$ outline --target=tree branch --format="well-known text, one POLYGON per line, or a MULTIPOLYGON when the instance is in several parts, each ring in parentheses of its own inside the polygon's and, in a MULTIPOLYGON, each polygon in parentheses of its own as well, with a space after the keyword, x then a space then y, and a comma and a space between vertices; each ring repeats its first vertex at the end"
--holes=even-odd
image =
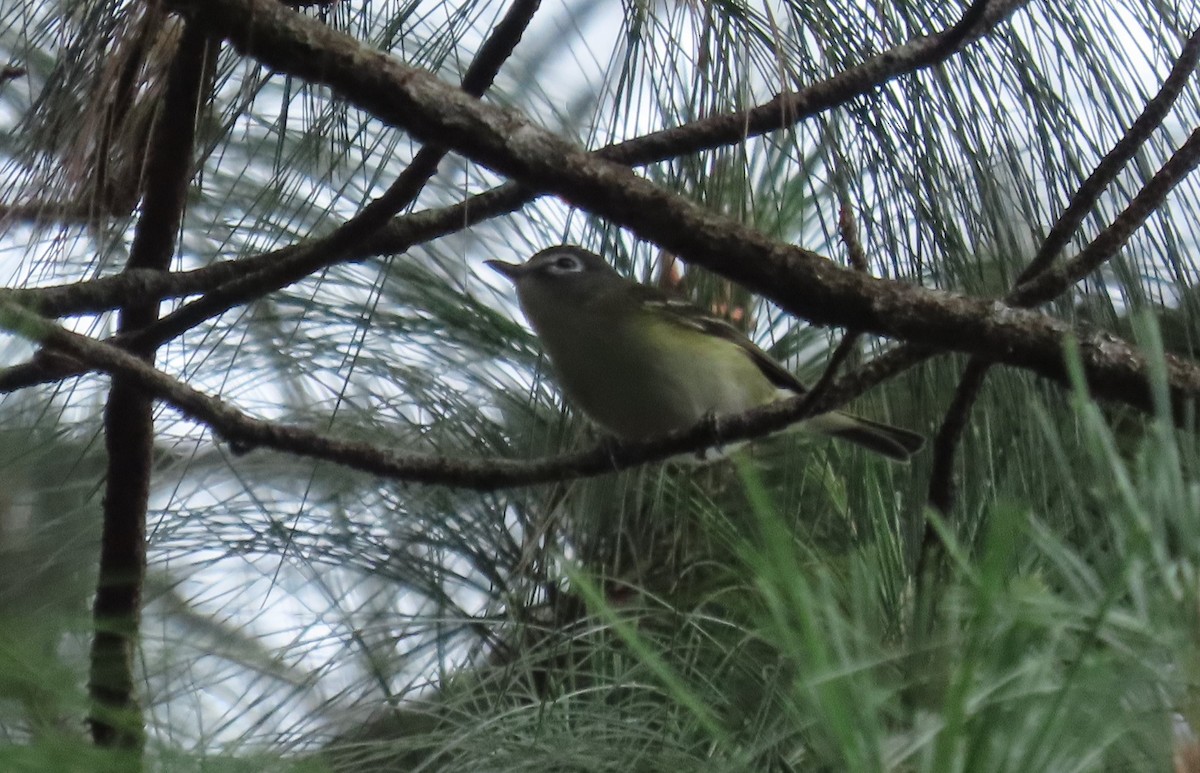
POLYGON ((1147 104, 1122 137, 1104 157, 1076 192, 1045 238, 1037 254, 1013 284, 1018 287, 1046 271, 1061 252, 1098 200, 1100 196, 1164 120, 1200 60, 1200 28, 1196 29, 1186 43, 1159 91, 1147 104))
MULTIPOLYGON (((1137 194, 1131 204, 1081 252, 1056 272, 1049 268, 1108 186, 1162 122, 1200 61, 1200 27, 1190 37, 1157 94, 1148 102, 1136 120, 1081 185, 1050 230, 1034 258, 1018 278, 1006 301, 1015 306, 1029 307, 1054 299, 1115 255, 1147 217, 1160 206, 1168 192, 1200 161, 1200 130, 1194 132, 1189 139, 1137 194)), ((990 364, 980 357, 973 357, 968 363, 935 439, 933 467, 929 487, 929 502, 943 514, 948 514, 954 500, 954 458, 973 406, 980 393, 990 364)), ((927 526, 922 555, 928 550, 930 541, 937 537, 931 526, 927 526)))
POLYGON ((1083 250, 1059 268, 1046 270, 1015 288, 1005 300, 1012 305, 1030 307, 1044 303, 1058 296, 1110 259, 1121 249, 1132 235, 1162 204, 1166 197, 1200 162, 1200 128, 1197 128, 1172 156, 1142 188, 1122 213, 1083 250))
MULTIPOLYGON (((1162 122, 1197 65, 1200 54, 1200 27, 1188 40, 1156 96, 1149 101, 1137 119, 1081 185, 1050 230, 1034 258, 1018 278, 1007 300, 1015 305, 1033 305, 1056 297, 1113 256, 1153 209, 1157 209, 1167 192, 1196 164, 1194 158, 1189 162, 1185 144, 1142 190, 1126 210, 1066 266, 1053 273, 1049 268, 1109 185, 1162 122)), ((991 363, 976 355, 967 364, 933 443, 934 454, 928 493, 928 502, 948 519, 956 496, 954 460, 974 405, 980 395, 991 363)), ((931 610, 937 601, 935 588, 941 571, 941 543, 931 521, 926 521, 915 567, 919 599, 931 610)))
POLYGON ((268 448, 296 455, 325 460, 384 477, 404 481, 482 490, 492 490, 603 474, 764 435, 831 408, 838 401, 846 401, 907 366, 904 358, 879 358, 881 364, 840 380, 815 400, 812 395, 779 402, 736 416, 722 417, 719 425, 709 422, 650 441, 605 443, 584 451, 532 460, 484 459, 458 459, 415 453, 397 453, 366 443, 338 439, 332 435, 257 419, 168 375, 121 348, 74 333, 9 300, 0 298, 0 327, 83 363, 90 369, 124 379, 209 428, 241 454, 255 448, 268 448))
MULTIPOLYGON (((264 288, 277 289, 334 263, 403 252, 413 246, 516 210, 543 194, 515 183, 507 183, 451 206, 399 217, 341 255, 327 254, 328 246, 320 240, 289 246, 264 254, 168 275, 127 273, 123 275, 52 287, 21 289, 18 301, 53 317, 105 311, 136 299, 181 297, 211 291, 223 284, 258 274, 256 294, 264 288)), ((1028 0, 1005 0, 991 3, 976 0, 954 28, 900 44, 830 77, 747 110, 721 114, 601 148, 593 155, 623 164, 642 165, 743 141, 799 122, 867 94, 894 79, 944 60, 964 42, 967 28, 973 28, 972 39, 983 33, 977 26, 980 19, 990 28, 1028 0)), ((166 326, 155 335, 156 343, 165 343, 166 326)))
MULTIPOLYGON (((766 103, 741 111, 720 114, 616 144, 599 152, 604 159, 630 165, 642 165, 738 143, 794 125, 807 118, 866 95, 899 76, 913 73, 942 62, 961 49, 963 44, 977 39, 1025 4, 1026 0, 974 0, 955 27, 927 36, 922 36, 892 48, 799 91, 782 93, 766 103)), ((187 0, 167 3, 177 8, 191 5, 187 0)))
MULTIPOLYGON (((932 354, 908 345, 881 356, 855 372, 837 380, 821 393, 773 403, 740 415, 721 417, 719 425, 709 422, 650 441, 604 443, 584 451, 530 460, 450 458, 418 453, 397 453, 366 443, 338 439, 332 435, 256 419, 173 378, 118 347, 71 332, 8 299, 0 298, 0 327, 40 343, 47 348, 83 363, 90 369, 125 378, 192 419, 208 427, 240 453, 263 447, 299 456, 320 459, 395 480, 479 490, 493 490, 599 475, 760 436, 841 405, 932 354)), ((1102 339, 1082 341, 1082 349, 1103 345, 1102 339)))
MULTIPOLYGON (((629 169, 598 158, 536 126, 517 113, 483 105, 420 70, 406 66, 339 33, 263 0, 167 0, 169 6, 205 23, 245 53, 278 70, 327 86, 359 107, 427 141, 442 142, 482 164, 606 218, 640 236, 778 302, 784 309, 819 324, 853 327, 931 347, 989 356, 1063 382, 1067 379, 1060 346, 1071 328, 1049 317, 978 300, 867 277, 835 265, 810 251, 774 242, 750 228, 700 206, 633 174, 629 169)), ((1136 351, 1115 339, 1088 335, 1082 350, 1084 371, 1095 393, 1145 407, 1149 402, 1145 363, 1136 351)), ((1173 399, 1180 402, 1193 397, 1200 382, 1194 365, 1169 357, 1166 366, 1173 399)))

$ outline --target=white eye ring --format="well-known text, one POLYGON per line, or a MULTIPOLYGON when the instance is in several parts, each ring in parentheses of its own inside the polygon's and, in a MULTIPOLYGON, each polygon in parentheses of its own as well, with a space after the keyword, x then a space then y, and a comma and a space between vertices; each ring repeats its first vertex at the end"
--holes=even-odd
POLYGON ((570 255, 561 255, 552 262, 548 263, 546 267, 549 273, 559 275, 569 273, 576 273, 582 271, 583 267, 582 263, 577 257, 570 255))

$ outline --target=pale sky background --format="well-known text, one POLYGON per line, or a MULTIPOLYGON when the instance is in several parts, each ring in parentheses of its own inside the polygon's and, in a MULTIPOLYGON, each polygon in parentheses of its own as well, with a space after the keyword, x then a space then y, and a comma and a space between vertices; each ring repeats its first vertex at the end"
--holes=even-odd
MULTIPOLYGON (((217 653, 197 656, 185 667, 159 657, 165 649, 203 650, 214 631, 150 611, 146 616, 147 672, 174 697, 156 702, 157 728, 180 728, 179 713, 198 719, 197 741, 244 741, 257 716, 263 737, 286 731, 303 737, 310 722, 324 723, 330 704, 350 706, 366 683, 358 661, 338 661, 352 633, 337 609, 354 608, 356 573, 250 553, 235 555, 225 545, 168 554, 151 549, 154 579, 175 581, 174 594, 240 636, 256 638, 262 654, 256 669, 217 653), (208 686, 196 694, 180 688, 194 681, 208 686)), ((622 112, 641 119, 599 126, 585 117, 606 111, 622 66, 624 35, 621 4, 610 2, 546 2, 496 85, 501 95, 521 94, 520 105, 550 128, 568 124, 573 104, 595 129, 583 139, 592 147, 661 127, 652 103, 661 95, 648 87, 637 92, 645 107, 622 112), (601 95, 588 102, 580 94, 601 95)), ((210 206, 222 197, 200 195, 188 217, 212 224, 206 229, 188 228, 179 267, 197 266, 215 245, 228 258, 323 231, 357 212, 364 200, 381 192, 402 166, 403 136, 351 114, 345 130, 362 133, 356 144, 381 156, 393 145, 397 158, 381 172, 373 161, 365 169, 378 177, 366 178, 353 159, 343 165, 331 161, 324 179, 303 169, 278 174, 288 161, 268 154, 236 163, 226 154, 206 168, 201 191, 259 187, 275 179, 301 193, 312 209, 280 212, 274 222, 210 206)), ((255 480, 255 455, 229 462, 226 449, 170 410, 158 410, 161 452, 178 461, 158 475, 152 502, 151 530, 165 535, 189 526, 176 519, 220 516, 221 504, 250 490, 273 511, 278 528, 307 527, 304 497, 285 476, 255 480), (231 464, 244 471, 244 480, 230 477, 231 464)), ((482 267, 485 258, 519 261, 536 249, 560 241, 584 241, 592 232, 582 217, 548 198, 519 216, 489 223, 433 246, 441 269, 459 279, 462 291, 517 316, 508 285, 482 267)), ((99 250, 97 241, 80 231, 61 239, 47 230, 18 226, 0 231, 0 275, 9 287, 77 280, 81 264, 95 273, 115 273, 124 262, 133 231, 107 234, 113 245, 99 250)), ((274 384, 257 384, 255 372, 217 367, 197 353, 195 333, 165 348, 157 364, 167 371, 184 374, 194 385, 212 393, 234 389, 239 405, 267 417, 282 412, 286 403, 274 384)), ((274 76, 255 99, 255 115, 235 128, 234 136, 258 137, 269 150, 285 103, 285 79, 274 76)), ((432 206, 464 190, 479 191, 495 176, 451 158, 417 207, 432 206)), ((104 381, 92 379, 60 396, 53 409, 72 421, 87 420, 93 434, 104 381)), ((1113 43, 1128 54, 1128 76, 1153 92, 1166 64, 1146 61, 1147 42, 1124 30, 1113 43)), ((17 131, 34 83, 22 78, 0 91, 0 135, 17 131)), ((312 97, 293 93, 288 106, 288 134, 312 130, 312 97)), ((313 378, 304 388, 315 407, 340 397, 345 384, 313 378)), ((757 81, 744 84, 748 102, 768 99, 779 87, 765 66, 757 81)), ((375 300, 366 283, 356 292, 325 284, 326 300, 344 291, 347 308, 369 307, 375 300)), ((429 657, 414 659, 395 684, 437 677, 429 657)), ((381 410, 402 403, 403 385, 378 384, 372 396, 381 410)), ((5 337, 0 352, 3 365, 20 361, 32 351, 28 344, 5 337)), ((97 335, 113 328, 111 314, 69 322, 77 330, 97 335)), ((449 588, 468 611, 481 607, 487 596, 464 586, 449 588)), ((830 224, 814 223, 803 246, 824 250, 830 224)), ((507 373, 518 389, 536 389, 534 376, 514 367, 507 373)), ((9 60, 20 34, 0 31, 0 60, 9 60)), ((1095 97, 1064 81, 1063 99, 1085 105, 1095 97)), ((695 36, 682 27, 671 43, 693 56, 695 36)), ((30 26, 45 9, 29 3, 24 11, 0 14, 0 21, 24 14, 30 26)), ((485 27, 461 37, 463 55, 473 53, 485 27)), ((1012 25, 1028 38, 1034 31, 1028 15, 1018 15, 1012 25)), ((410 596, 401 612, 420 613, 426 600, 410 596)), ((11 169, 10 144, 0 145, 0 168, 11 169)), ((234 100, 241 86, 232 80, 221 97, 234 100)), ((1184 137, 1175 116, 1169 136, 1176 144, 1184 137)), ((399 342, 397 357, 422 356, 399 342)), ((318 337, 337 333, 307 329, 292 334, 318 337)), ((647 259, 655 250, 642 244, 637 254, 647 259)), ((774 329, 767 319, 760 332, 768 338, 774 329)), ((365 635, 387 636, 383 628, 365 635)), ((1151 169, 1161 160, 1145 158, 1151 169)))

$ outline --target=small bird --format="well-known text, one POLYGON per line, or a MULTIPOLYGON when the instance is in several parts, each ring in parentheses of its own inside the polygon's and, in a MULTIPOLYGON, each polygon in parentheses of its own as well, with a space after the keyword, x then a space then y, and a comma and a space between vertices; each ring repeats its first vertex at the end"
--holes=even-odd
MULTIPOLYGON (((643 439, 690 427, 708 417, 739 413, 779 399, 806 394, 800 381, 728 322, 657 289, 623 278, 600 256, 576 246, 564 245, 541 250, 520 265, 490 259, 486 264, 513 282, 522 310, 544 346, 565 396, 594 422, 620 439, 643 439)), ((801 428, 852 442, 894 460, 905 461, 922 447, 925 438, 914 432, 836 411, 805 419, 801 428)))

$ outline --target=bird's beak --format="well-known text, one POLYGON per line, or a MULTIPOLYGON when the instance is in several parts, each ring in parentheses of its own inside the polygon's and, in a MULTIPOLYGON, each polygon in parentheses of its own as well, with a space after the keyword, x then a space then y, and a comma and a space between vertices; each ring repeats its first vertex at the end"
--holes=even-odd
POLYGON ((496 260, 486 260, 485 264, 511 281, 515 281, 523 272, 524 265, 518 264, 514 264, 496 260))

